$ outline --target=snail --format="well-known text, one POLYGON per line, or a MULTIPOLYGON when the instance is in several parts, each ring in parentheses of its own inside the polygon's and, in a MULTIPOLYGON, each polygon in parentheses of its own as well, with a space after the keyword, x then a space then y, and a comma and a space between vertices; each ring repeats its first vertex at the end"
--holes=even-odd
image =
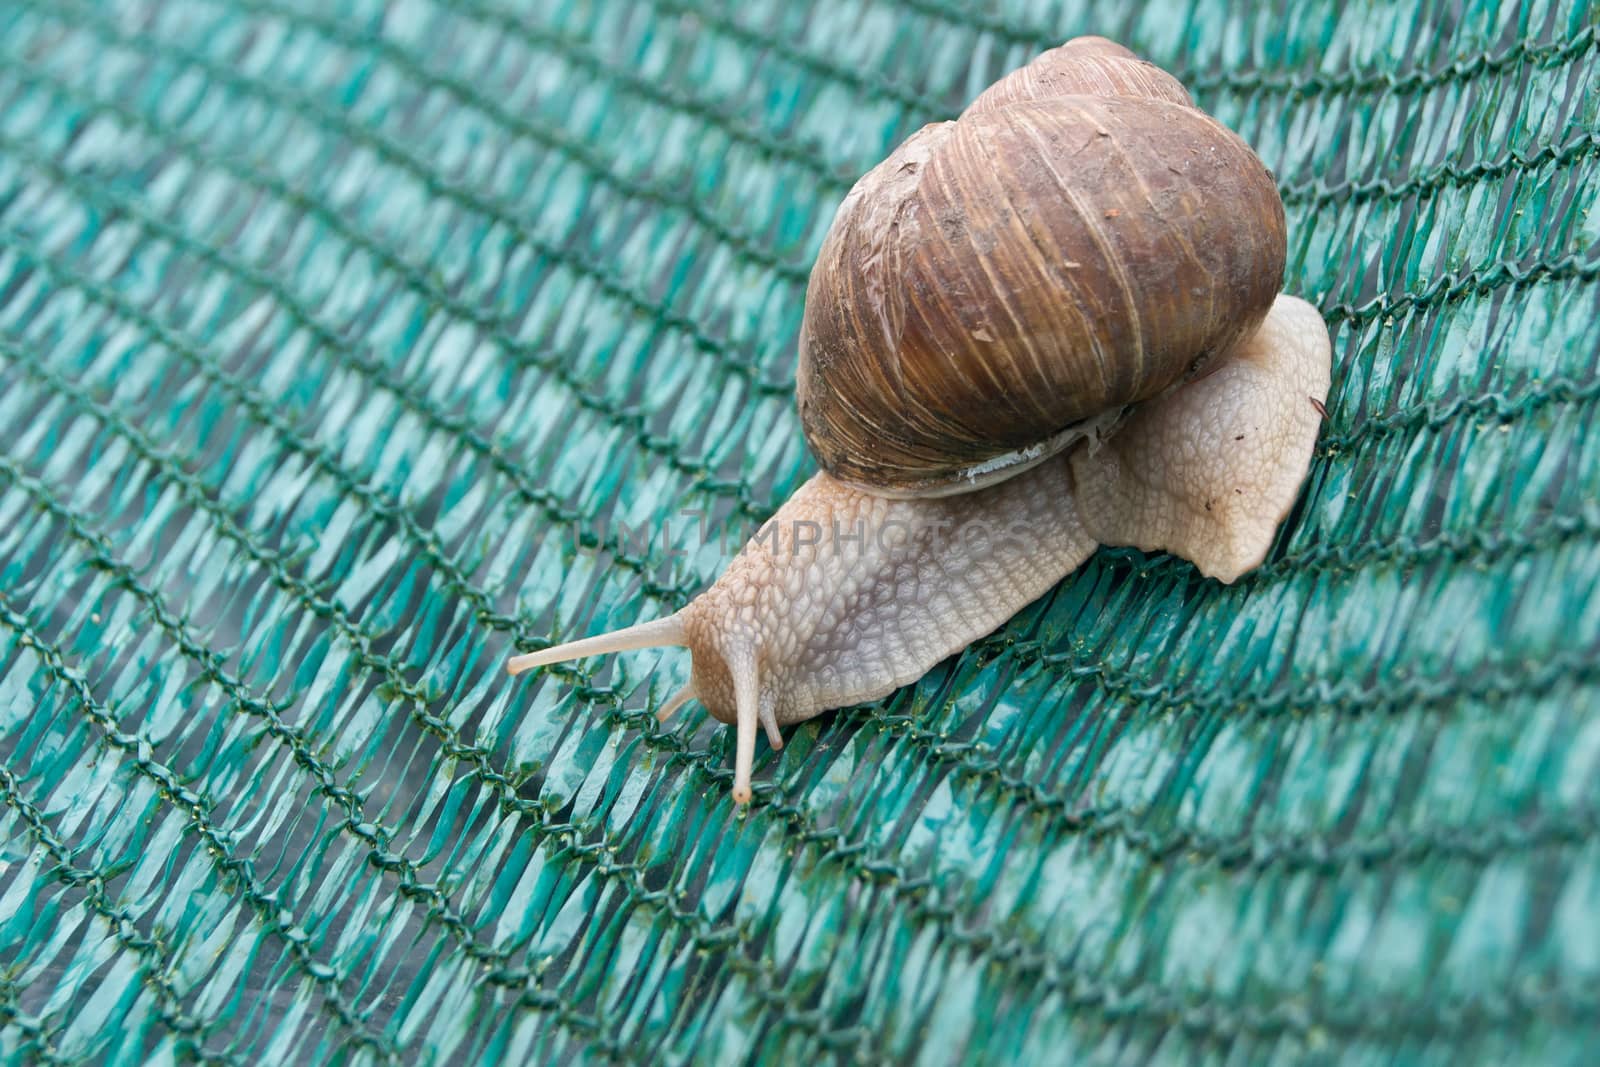
POLYGON ((1305 480, 1330 381, 1330 340, 1317 310, 1280 292, 1287 249, 1283 208, 1270 173, 1239 137, 1196 108, 1177 79, 1109 40, 1087 36, 1048 51, 987 89, 955 120, 923 126, 854 186, 840 205, 809 279, 800 335, 797 398, 806 441, 821 470, 794 493, 705 592, 671 616, 511 658, 511 674, 560 661, 645 647, 688 646, 692 681, 658 710, 663 722, 694 698, 736 731, 734 801, 748 804, 757 731, 780 750, 782 727, 887 695, 999 625, 1074 570, 1101 544, 1175 553, 1226 584, 1260 563, 1305 480))

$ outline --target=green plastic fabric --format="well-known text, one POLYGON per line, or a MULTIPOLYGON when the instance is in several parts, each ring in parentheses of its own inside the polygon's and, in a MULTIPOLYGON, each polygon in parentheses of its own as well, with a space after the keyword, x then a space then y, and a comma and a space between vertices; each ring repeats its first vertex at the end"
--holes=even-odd
POLYGON ((0 1057, 9 1062, 410 1063, 685 1061, 1585 1063, 1600 1045, 1600 62, 1593 4, 1320 0, 1292 3, 885 0, 549 0, 512 7, 512 0, 3 0, 0 34, 0 1057), (811 472, 791 398, 796 338, 809 263, 848 184, 922 123, 951 115, 1002 71, 1081 31, 1119 38, 1183 77, 1200 104, 1245 136, 1279 177, 1291 229, 1287 286, 1324 309, 1335 341, 1327 424, 1302 498, 1263 569, 1227 588, 1169 557, 1106 550, 999 631, 886 701, 820 718, 757 757, 757 801, 744 813, 730 802, 732 736, 694 707, 663 728, 651 712, 688 677, 684 652, 643 652, 507 679, 510 652, 666 614, 708 583, 745 534, 811 472))

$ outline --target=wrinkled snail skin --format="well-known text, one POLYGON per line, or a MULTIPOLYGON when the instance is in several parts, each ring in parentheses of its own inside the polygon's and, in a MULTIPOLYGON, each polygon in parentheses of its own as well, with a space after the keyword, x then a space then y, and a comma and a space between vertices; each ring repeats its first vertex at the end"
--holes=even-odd
POLYGON ((1099 447, 1081 447, 1068 454, 1084 522, 1102 544, 1169 552, 1193 562, 1202 573, 1228 584, 1263 562, 1307 475, 1331 382, 1331 345, 1326 325, 1313 305, 1281 294, 1261 327, 1198 378, 1139 408, 1099 447))
POLYGON ((868 494, 819 472, 792 496, 704 594, 666 619, 516 658, 512 670, 630 648, 683 644, 692 651, 692 682, 659 712, 664 720, 690 699, 699 699, 718 720, 737 725, 734 799, 746 803, 758 727, 775 750, 783 746, 779 729, 833 709, 883 697, 995 628, 1071 573, 1101 544, 1171 551, 1194 561, 1203 573, 1229 583, 1262 561, 1306 474, 1320 423, 1317 407, 1329 388, 1330 349, 1326 329, 1315 309, 1294 297, 1280 296, 1263 326, 1196 379, 1144 406, 1104 441, 1088 441, 1007 481, 972 493, 925 499, 891 499, 868 494))
POLYGON ((692 699, 737 729, 733 798, 748 803, 757 733, 782 748, 781 727, 888 694, 1004 622, 1108 544, 1171 552, 1228 583, 1264 560, 1306 477, 1329 385, 1331 349, 1325 323, 1309 303, 1278 293, 1286 251, 1282 207, 1266 170, 1238 138, 1197 110, 1173 78, 1104 38, 1081 38, 1044 54, 982 93, 958 121, 923 128, 862 180, 842 203, 808 286, 797 393, 806 438, 823 469, 792 496, 705 592, 673 616, 512 658, 509 671, 641 647, 684 646, 692 651, 691 682, 657 712, 663 721, 692 699), (975 161, 987 150, 999 160, 986 169, 975 161))

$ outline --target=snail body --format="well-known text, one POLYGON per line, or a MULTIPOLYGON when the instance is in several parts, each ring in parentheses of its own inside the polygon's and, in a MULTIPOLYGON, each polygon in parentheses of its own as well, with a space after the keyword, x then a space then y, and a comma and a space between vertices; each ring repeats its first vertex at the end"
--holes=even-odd
POLYGON ((1268 172, 1238 137, 1196 109, 1175 79, 1107 40, 1084 37, 1048 52, 983 92, 957 121, 924 127, 861 180, 841 204, 808 286, 797 389, 803 429, 822 470, 791 496, 710 588, 674 616, 512 658, 511 673, 563 660, 642 647, 684 645, 692 651, 692 681, 657 713, 665 719, 693 698, 737 730, 734 799, 747 803, 757 731, 781 749, 781 728, 839 707, 883 697, 996 627, 1078 567, 1101 543, 1170 551, 1229 582, 1263 559, 1306 474, 1329 382, 1329 338, 1318 313, 1303 301, 1280 295, 1285 245, 1283 210, 1268 172))

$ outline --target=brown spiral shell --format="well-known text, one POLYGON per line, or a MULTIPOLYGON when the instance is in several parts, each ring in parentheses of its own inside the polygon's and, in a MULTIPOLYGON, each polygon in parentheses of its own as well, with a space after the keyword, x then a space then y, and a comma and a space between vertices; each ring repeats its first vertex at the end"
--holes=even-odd
POLYGON ((1261 323, 1281 285, 1286 249, 1284 212, 1271 175, 1242 139, 1196 108, 1175 78, 1103 38, 1080 38, 1053 49, 985 90, 956 121, 925 125, 857 183, 840 206, 810 278, 801 334, 798 398, 807 441, 822 467, 843 481, 889 496, 940 495, 975 488, 1024 469, 1082 436, 1086 428, 1166 389, 1261 323))

